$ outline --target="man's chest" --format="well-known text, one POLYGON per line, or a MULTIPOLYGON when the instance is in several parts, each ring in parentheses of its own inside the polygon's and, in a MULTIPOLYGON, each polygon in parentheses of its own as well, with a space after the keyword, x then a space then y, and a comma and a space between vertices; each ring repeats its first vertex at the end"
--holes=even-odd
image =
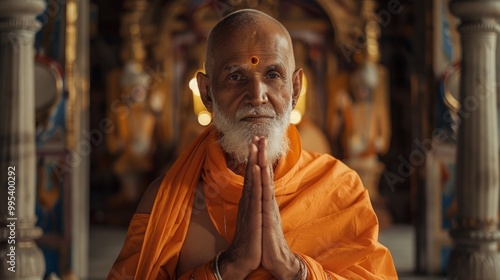
POLYGON ((224 250, 229 246, 228 242, 220 236, 210 218, 203 196, 201 184, 199 184, 195 193, 195 199, 193 209, 190 220, 187 233, 180 254, 177 269, 177 273, 178 277, 186 272, 206 263, 210 261, 219 251, 224 250))

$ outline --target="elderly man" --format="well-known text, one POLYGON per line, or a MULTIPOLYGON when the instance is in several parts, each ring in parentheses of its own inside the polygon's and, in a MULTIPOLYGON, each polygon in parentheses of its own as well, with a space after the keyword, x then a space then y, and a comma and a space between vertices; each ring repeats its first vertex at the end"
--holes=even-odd
POLYGON ((213 114, 213 124, 183 153, 164 177, 152 183, 142 200, 132 220, 124 246, 109 275, 108 279, 187 279, 397 279, 390 252, 378 242, 378 224, 368 196, 356 173, 334 158, 302 150, 296 128, 289 124, 289 116, 298 99, 301 87, 302 69, 295 70, 291 38, 288 32, 279 22, 265 14, 254 10, 242 10, 226 16, 209 34, 205 68, 207 74, 197 73, 197 79, 203 102, 213 114))

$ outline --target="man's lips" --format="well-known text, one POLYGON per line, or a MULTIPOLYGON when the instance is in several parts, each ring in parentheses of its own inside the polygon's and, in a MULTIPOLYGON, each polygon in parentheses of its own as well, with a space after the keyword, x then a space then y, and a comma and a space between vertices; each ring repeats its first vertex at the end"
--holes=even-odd
POLYGON ((253 116, 248 116, 241 118, 241 121, 252 122, 256 123, 261 122, 267 122, 274 118, 271 116, 265 116, 251 115, 253 116))

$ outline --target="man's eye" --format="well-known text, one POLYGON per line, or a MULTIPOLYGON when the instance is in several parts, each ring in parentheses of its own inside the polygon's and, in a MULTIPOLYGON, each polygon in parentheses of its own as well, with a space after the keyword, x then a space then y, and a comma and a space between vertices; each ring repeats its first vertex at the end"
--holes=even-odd
POLYGON ((272 72, 268 73, 268 78, 275 79, 281 77, 281 75, 279 73, 275 72, 272 72))
POLYGON ((242 75, 238 74, 232 74, 228 76, 228 79, 231 80, 235 81, 239 81, 244 79, 242 75))

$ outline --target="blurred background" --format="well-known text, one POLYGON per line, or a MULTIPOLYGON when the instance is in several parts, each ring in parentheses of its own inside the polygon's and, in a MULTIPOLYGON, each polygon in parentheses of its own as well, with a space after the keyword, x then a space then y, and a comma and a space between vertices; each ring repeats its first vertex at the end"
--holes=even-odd
POLYGON ((37 17, 42 27, 35 35, 36 157, 36 206, 37 226, 43 229, 43 236, 36 240, 46 259, 46 275, 66 279, 104 279, 122 246, 128 224, 142 195, 149 183, 166 171, 176 158, 211 121, 211 116, 202 105, 193 75, 203 68, 207 35, 212 27, 224 16, 239 9, 252 8, 264 11, 282 22, 292 36, 297 65, 305 70, 304 84, 297 108, 292 113, 291 122, 297 125, 305 149, 329 153, 341 159, 358 172, 369 193, 380 223, 381 240, 392 252, 401 278, 444 278, 452 242, 448 234, 457 210, 454 194, 457 111, 457 97, 460 75, 461 44, 457 28, 459 20, 449 12, 450 0, 316 0, 217 0, 213 1, 195 0, 47 0, 45 10, 37 17))

